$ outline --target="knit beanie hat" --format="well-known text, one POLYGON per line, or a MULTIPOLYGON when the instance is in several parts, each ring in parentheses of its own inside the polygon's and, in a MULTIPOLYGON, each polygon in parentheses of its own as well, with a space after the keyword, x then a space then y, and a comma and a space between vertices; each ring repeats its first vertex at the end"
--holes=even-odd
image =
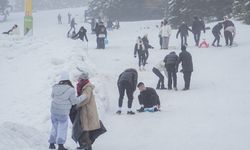
POLYGON ((89 79, 89 75, 88 72, 82 72, 82 73, 79 77, 79 79, 85 79, 83 80, 89 79))

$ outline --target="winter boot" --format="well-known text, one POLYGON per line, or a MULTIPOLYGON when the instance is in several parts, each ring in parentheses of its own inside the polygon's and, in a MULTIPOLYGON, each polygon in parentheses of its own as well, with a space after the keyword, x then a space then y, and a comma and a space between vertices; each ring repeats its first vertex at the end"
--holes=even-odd
POLYGON ((144 112, 144 107, 141 107, 141 108, 136 111, 138 112, 144 112))
POLYGON ((165 88, 164 84, 163 86, 162 84, 161 89, 166 90, 168 88, 165 88))
POLYGON ((127 114, 130 115, 135 115, 135 112, 131 111, 127 111, 127 114))
POLYGON ((160 85, 158 83, 156 89, 160 89, 160 85))
POLYGON ((58 146, 58 150, 69 150, 67 149, 62 145, 64 144, 58 144, 59 148, 58 146))
POLYGON ((177 91, 178 91, 177 87, 174 87, 174 90, 177 91))
POLYGON ((50 149, 56 149, 55 144, 54 143, 50 143, 49 148, 50 149))

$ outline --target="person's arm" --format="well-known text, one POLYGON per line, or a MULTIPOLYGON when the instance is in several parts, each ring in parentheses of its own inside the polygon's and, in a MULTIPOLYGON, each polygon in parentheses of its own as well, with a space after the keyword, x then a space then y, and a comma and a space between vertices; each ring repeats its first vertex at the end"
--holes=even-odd
POLYGON ((137 83, 138 74, 135 72, 134 71, 132 77, 133 81, 132 79, 133 83, 133 91, 137 90, 136 89, 137 83))
POLYGON ((76 35, 72 36, 72 38, 77 38, 79 35, 80 30, 76 35))
POLYGON ((80 103, 86 100, 87 96, 87 94, 82 94, 81 96, 77 97, 75 94, 75 92, 73 88, 72 89, 71 94, 69 98, 70 101, 72 105, 75 105, 80 103))
POLYGON ((87 87, 83 92, 81 96, 84 96, 85 94, 85 100, 78 104, 77 107, 78 108, 79 108, 89 103, 91 99, 91 97, 93 93, 92 92, 92 88, 91 87, 87 87))
POLYGON ((88 40, 86 32, 85 32, 84 36, 86 41, 88 42, 88 40))

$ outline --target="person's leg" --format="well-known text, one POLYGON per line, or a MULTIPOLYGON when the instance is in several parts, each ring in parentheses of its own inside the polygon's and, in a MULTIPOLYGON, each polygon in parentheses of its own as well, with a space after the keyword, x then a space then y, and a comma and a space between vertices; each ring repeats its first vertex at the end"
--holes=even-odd
POLYGON ((197 47, 197 33, 193 33, 194 37, 194 40, 197 47))
POLYGON ((154 74, 158 77, 159 77, 159 78, 156 89, 159 89, 161 85, 161 79, 159 75, 159 70, 158 69, 154 67, 152 70, 154 74))
POLYGON ((88 131, 84 131, 81 135, 79 139, 79 144, 81 149, 87 149, 88 150, 88 148, 90 148, 92 144, 92 142, 90 138, 90 132, 88 131))
POLYGON ((98 36, 96 40, 97 44, 97 49, 100 49, 100 41, 98 36))
POLYGON ((168 71, 168 89, 172 89, 172 75, 171 71, 168 71))
POLYGON ((175 71, 172 72, 173 77, 174 87, 175 88, 177 89, 177 75, 175 71))
POLYGON ((58 127, 58 122, 54 114, 51 114, 51 120, 52 126, 50 135, 49 140, 48 142, 52 144, 56 144, 57 133, 58 127))
POLYGON ((143 57, 142 54, 139 54, 138 57, 139 63, 138 61, 139 69, 143 63, 144 59, 143 61, 143 57))
POLYGON ((140 105, 144 105, 142 96, 141 93, 138 97, 139 103, 140 105))
POLYGON ((145 65, 149 56, 149 54, 148 47, 145 51, 145 55, 144 53, 145 59, 144 58, 145 61, 145 65))
POLYGON ((187 89, 191 88, 190 87, 191 77, 192 72, 188 72, 187 77, 187 89))
POLYGON ((169 39, 171 38, 167 37, 166 38, 166 48, 169 49, 169 39))
POLYGON ((146 54, 144 54, 146 53, 142 54, 142 62, 143 68, 146 64, 146 54))
POLYGON ((220 36, 221 35, 217 34, 217 46, 220 46, 220 36))
POLYGON ((184 44, 184 42, 183 39, 184 41, 184 36, 181 35, 181 46, 185 45, 184 44))
POLYGON ((58 133, 57 137, 56 142, 57 140, 57 144, 65 144, 67 137, 68 121, 68 115, 61 115, 59 117, 58 115, 58 120, 59 122, 58 121, 57 135, 58 133))
POLYGON ((122 82, 121 84, 120 82, 118 87, 119 93, 119 99, 118 104, 119 108, 121 108, 123 104, 123 100, 125 92, 124 83, 122 82))
POLYGON ((229 41, 228 31, 224 31, 224 35, 226 44, 226 47, 228 45, 229 41))
POLYGON ((166 37, 162 37, 162 49, 166 49, 167 48, 166 43, 166 37))
POLYGON ((162 49, 162 36, 159 36, 159 41, 161 49, 162 49))
POLYGON ((229 37, 230 45, 231 47, 233 43, 233 36, 231 32, 228 33, 229 37))
POLYGON ((126 88, 126 92, 128 100, 128 108, 131 109, 132 108, 133 98, 133 93, 132 86, 128 83, 127 82, 126 88))
POLYGON ((200 31, 197 35, 197 46, 199 46, 201 33, 200 31))
POLYGON ((185 45, 187 46, 188 45, 187 42, 187 36, 184 36, 185 45))

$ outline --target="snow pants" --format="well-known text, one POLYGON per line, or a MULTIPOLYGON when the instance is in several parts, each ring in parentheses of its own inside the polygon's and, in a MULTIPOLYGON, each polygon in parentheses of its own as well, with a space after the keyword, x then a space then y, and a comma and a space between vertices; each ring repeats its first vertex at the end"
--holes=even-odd
POLYGON ((97 41, 97 49, 105 49, 105 41, 104 43, 105 38, 99 38, 98 36, 97 41))
POLYGON ((154 67, 152 70, 155 75, 159 77, 158 84, 157 83, 157 88, 164 88, 165 87, 164 82, 164 77, 160 71, 158 71, 160 70, 154 67))
POLYGON ((169 37, 162 37, 162 49, 168 49, 169 47, 169 37))
POLYGON ((224 31, 224 34, 226 45, 228 45, 232 46, 233 42, 233 34, 229 31, 224 31))
POLYGON ((217 43, 217 47, 219 45, 220 41, 220 36, 218 32, 212 32, 215 38, 212 45, 215 45, 216 41, 217 43))
POLYGON ((58 144, 65 144, 67 136, 68 122, 68 115, 61 115, 51 114, 52 127, 50 136, 49 141, 49 143, 58 144))
POLYGON ((181 35, 181 46, 186 45, 187 45, 187 35, 181 35))
POLYGON ((192 72, 183 72, 184 75, 185 87, 183 88, 187 89, 191 88, 190 87, 191 76, 192 72))
POLYGON ((128 108, 132 108, 133 96, 133 92, 132 85, 128 82, 130 81, 122 81, 118 84, 119 96, 120 94, 119 99, 119 107, 122 107, 124 95, 125 95, 125 90, 127 95, 128 101, 128 108))
POLYGON ((173 82, 173 87, 176 88, 177 86, 177 78, 176 69, 176 65, 174 64, 168 64, 170 65, 166 65, 167 70, 168 74, 168 89, 172 89, 172 84, 173 82))
POLYGON ((194 39, 197 47, 198 45, 199 47, 200 38, 201 32, 196 32, 198 33, 194 33, 194 39))

